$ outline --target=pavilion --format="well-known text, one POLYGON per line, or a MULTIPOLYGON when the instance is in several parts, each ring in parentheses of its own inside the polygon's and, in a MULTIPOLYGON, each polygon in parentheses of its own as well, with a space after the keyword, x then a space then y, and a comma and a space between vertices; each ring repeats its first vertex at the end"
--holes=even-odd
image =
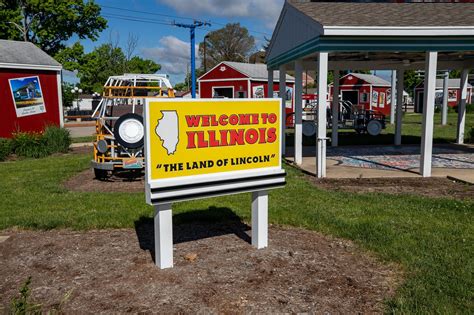
MULTIPOLYGON (((467 97, 468 75, 474 64, 474 3, 401 3, 377 2, 373 3, 353 2, 313 2, 306 0, 286 0, 271 39, 267 55, 267 67, 269 71, 269 95, 273 95, 273 70, 279 70, 280 95, 284 94, 286 71, 295 70, 295 104, 301 104, 302 84, 302 72, 308 69, 317 71, 319 109, 324 109, 327 105, 328 84, 327 79, 329 69, 334 71, 334 95, 338 95, 340 71, 347 70, 387 70, 396 71, 396 128, 394 144, 401 145, 402 105, 405 70, 425 70, 425 75, 420 164, 420 174, 424 177, 430 177, 432 172, 433 122, 437 71, 457 69, 462 70, 460 86, 461 95, 458 107, 457 143, 462 144, 464 140, 465 116, 467 97)), ((317 117, 317 126, 316 173, 318 177, 326 177, 326 110, 318 110, 317 117)), ((302 164, 302 106, 295 106, 295 163, 302 164)), ((339 106, 336 96, 331 102, 333 117, 331 141, 332 145, 337 145, 337 121, 339 106)), ((284 139, 282 143, 284 152, 285 144, 284 139)))

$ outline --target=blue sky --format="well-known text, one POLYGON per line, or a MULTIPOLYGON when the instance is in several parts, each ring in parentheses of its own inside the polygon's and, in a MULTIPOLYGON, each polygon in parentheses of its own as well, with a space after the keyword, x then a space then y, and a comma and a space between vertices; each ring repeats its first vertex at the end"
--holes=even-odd
MULTIPOLYGON (((189 30, 170 25, 174 21, 184 23, 192 23, 192 19, 211 22, 211 26, 196 31, 196 43, 201 42, 207 32, 223 27, 226 23, 239 22, 248 29, 255 38, 257 45, 256 49, 260 49, 264 41, 264 36, 270 38, 284 2, 284 0, 243 0, 237 1, 220 0, 95 0, 95 2, 102 6, 102 14, 108 21, 108 28, 101 33, 100 37, 97 41, 81 40, 87 53, 96 46, 111 41, 118 41, 120 46, 125 47, 129 34, 137 35, 139 39, 135 54, 153 60, 162 65, 160 72, 169 74, 173 85, 183 81, 190 58, 189 30), (132 21, 131 20, 149 21, 153 23, 132 21), (135 12, 142 11, 148 13, 135 12)), ((74 43, 78 38, 72 38, 68 44, 74 43)), ((71 75, 65 75, 65 79, 71 81, 71 75)))

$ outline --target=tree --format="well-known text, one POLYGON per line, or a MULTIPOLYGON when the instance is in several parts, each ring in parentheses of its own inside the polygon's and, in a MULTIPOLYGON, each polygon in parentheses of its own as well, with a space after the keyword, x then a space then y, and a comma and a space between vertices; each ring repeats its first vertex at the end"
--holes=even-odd
POLYGON ((55 59, 62 64, 63 68, 70 71, 73 71, 79 68, 83 61, 84 57, 84 48, 79 42, 75 42, 72 46, 63 48, 57 55, 56 53, 55 59))
POLYGON ((413 97, 414 89, 417 85, 423 81, 423 78, 414 70, 408 70, 404 71, 404 87, 409 95, 413 97))
MULTIPOLYGON (((249 34, 247 28, 240 26, 240 23, 230 23, 222 28, 208 33, 206 44, 206 63, 208 70, 222 61, 232 61, 245 62, 255 46, 255 38, 249 34)), ((199 43, 199 54, 201 57, 202 63, 204 63, 204 43, 199 43)))
POLYGON ((88 1, 78 0, 2 0, 0 4, 0 36, 4 39, 31 41, 49 54, 53 56, 65 47, 65 42, 75 35, 81 39, 87 39, 96 40, 100 32, 106 28, 107 22, 100 14, 101 8, 92 0, 88 1))
POLYGON ((73 102, 75 98, 75 96, 71 91, 74 87, 74 85, 66 82, 63 82, 62 85, 62 98, 63 106, 66 108, 70 108, 73 106, 73 102))
POLYGON ((142 73, 147 74, 157 72, 161 67, 160 65, 151 60, 145 59, 135 56, 128 60, 125 54, 121 48, 116 46, 112 43, 103 44, 95 48, 92 52, 85 54, 82 46, 79 42, 62 50, 56 57, 58 61, 62 63, 65 69, 70 70, 77 70, 78 77, 80 78, 80 86, 86 92, 100 92, 108 77, 114 75, 120 75, 126 73, 142 73))

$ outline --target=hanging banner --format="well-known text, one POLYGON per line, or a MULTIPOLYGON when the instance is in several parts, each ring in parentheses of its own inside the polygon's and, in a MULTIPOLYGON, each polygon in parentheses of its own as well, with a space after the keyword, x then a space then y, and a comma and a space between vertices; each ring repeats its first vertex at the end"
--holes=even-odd
POLYGON ((145 107, 147 200, 151 204, 167 203, 182 200, 209 197, 219 195, 275 188, 285 184, 285 173, 281 166, 281 99, 196 99, 192 100, 176 99, 147 99, 145 107))
POLYGON ((12 95, 17 117, 21 117, 44 113, 46 112, 46 109, 43 98, 43 93, 41 88, 40 81, 38 76, 34 76, 30 77, 23 77, 19 78, 9 79, 10 88, 12 95))

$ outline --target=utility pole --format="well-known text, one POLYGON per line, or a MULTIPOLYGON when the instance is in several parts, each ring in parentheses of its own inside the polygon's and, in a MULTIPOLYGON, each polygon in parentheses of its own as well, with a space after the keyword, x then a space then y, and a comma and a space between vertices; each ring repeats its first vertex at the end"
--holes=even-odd
POLYGON ((176 22, 173 24, 179 27, 188 28, 190 29, 191 52, 191 80, 192 88, 191 92, 192 94, 192 98, 196 98, 196 87, 195 58, 195 29, 202 26, 211 26, 211 24, 207 22, 196 21, 192 24, 176 23, 176 22))

